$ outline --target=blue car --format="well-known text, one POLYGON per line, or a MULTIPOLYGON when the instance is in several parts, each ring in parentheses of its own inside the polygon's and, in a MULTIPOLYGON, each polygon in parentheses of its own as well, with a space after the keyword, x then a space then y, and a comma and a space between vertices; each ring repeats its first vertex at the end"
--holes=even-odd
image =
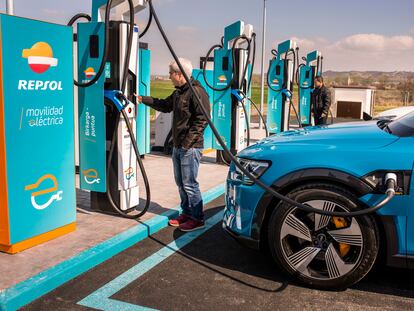
POLYGON ((384 177, 388 172, 397 174, 396 195, 383 207, 373 214, 353 218, 347 217, 332 217, 306 212, 275 198, 254 183, 232 164, 227 178, 226 205, 222 227, 232 236, 243 244, 257 249, 267 247, 280 268, 307 286, 324 289, 343 289, 361 280, 370 270, 378 259, 382 259, 388 266, 414 268, 414 186, 411 180, 414 160, 414 112, 397 119, 336 124, 285 132, 265 139, 241 151, 237 156, 242 165, 256 177, 282 194, 299 202, 321 210, 349 212, 373 206, 385 197, 384 177))

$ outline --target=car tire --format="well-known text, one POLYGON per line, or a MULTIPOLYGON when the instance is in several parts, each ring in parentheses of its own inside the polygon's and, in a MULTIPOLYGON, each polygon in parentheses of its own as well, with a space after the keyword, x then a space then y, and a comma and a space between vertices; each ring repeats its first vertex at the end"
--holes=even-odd
MULTIPOLYGON (((269 221, 268 232, 268 238, 269 246, 272 256, 279 266, 288 274, 306 286, 327 290, 340 290, 348 287, 359 281, 370 271, 376 260, 379 248, 379 231, 374 217, 369 215, 352 218, 322 217, 313 213, 307 213, 281 200, 272 213, 269 221)), ((339 186, 323 183, 311 183, 292 190, 288 193, 288 197, 298 202, 310 205, 318 209, 341 211, 354 211, 360 208, 361 204, 353 193, 339 186)))

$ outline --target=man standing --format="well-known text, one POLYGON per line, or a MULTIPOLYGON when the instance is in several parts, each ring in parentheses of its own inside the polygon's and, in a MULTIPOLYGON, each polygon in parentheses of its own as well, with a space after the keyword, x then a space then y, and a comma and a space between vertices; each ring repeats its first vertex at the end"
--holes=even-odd
MULTIPOLYGON (((155 109, 164 113, 173 112, 172 128, 173 146, 173 152, 172 156, 175 181, 178 187, 181 202, 182 214, 175 219, 168 221, 171 226, 178 227, 183 231, 193 231, 204 227, 204 221, 203 204, 201 194, 197 180, 198 171, 203 148, 204 138, 203 139, 204 130, 207 125, 207 121, 176 62, 172 62, 169 66, 169 76, 176 90, 169 96, 165 99, 159 99, 146 96, 138 96, 138 101, 155 109)), ((210 113, 210 106, 208 94, 197 80, 191 80, 192 85, 196 91, 205 109, 210 113)), ((190 61, 183 58, 179 58, 181 64, 187 76, 191 78, 192 72, 192 65, 190 61)))
POLYGON ((331 98, 329 89, 325 87, 322 76, 316 76, 314 80, 315 89, 312 94, 313 112, 314 119, 315 121, 315 125, 320 125, 327 124, 327 120, 331 103, 331 98))

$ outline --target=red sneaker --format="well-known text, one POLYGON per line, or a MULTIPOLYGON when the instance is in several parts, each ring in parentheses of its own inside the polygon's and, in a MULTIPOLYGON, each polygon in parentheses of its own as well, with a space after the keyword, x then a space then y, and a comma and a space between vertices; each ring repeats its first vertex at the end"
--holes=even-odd
POLYGON ((189 220, 190 218, 190 217, 184 214, 181 214, 181 215, 174 219, 169 220, 169 225, 174 227, 178 227, 182 224, 189 220))
POLYGON ((179 228, 181 231, 188 232, 204 228, 204 221, 195 220, 190 218, 185 222, 179 225, 179 228))

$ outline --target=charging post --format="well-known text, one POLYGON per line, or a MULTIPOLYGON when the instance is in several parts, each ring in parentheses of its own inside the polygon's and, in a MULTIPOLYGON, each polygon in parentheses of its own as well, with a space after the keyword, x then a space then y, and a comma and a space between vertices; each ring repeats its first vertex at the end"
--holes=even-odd
POLYGON ((314 78, 322 74, 322 56, 319 51, 315 50, 315 51, 308 53, 305 59, 306 63, 299 66, 299 80, 298 84, 299 100, 299 115, 301 122, 302 126, 307 126, 312 125, 311 106, 312 108, 312 93, 314 89, 314 78))
MULTIPOLYGON (((149 95, 149 70, 150 52, 142 43, 140 50, 138 27, 133 27, 132 42, 127 70, 126 90, 121 90, 124 73, 124 66, 127 53, 130 22, 129 18, 130 8, 127 1, 121 0, 115 0, 111 2, 111 21, 104 14, 108 0, 93 0, 92 5, 92 22, 78 24, 78 82, 87 83, 96 75, 102 59, 106 56, 105 71, 95 83, 87 87, 78 87, 79 113, 78 117, 79 129, 79 160, 80 188, 91 192, 91 203, 92 209, 113 212, 115 203, 121 212, 126 214, 133 210, 139 204, 138 167, 131 136, 140 138, 138 149, 144 153, 149 152, 149 109, 138 107, 134 94, 149 95), (116 103, 122 102, 124 97, 129 101, 125 107, 117 107, 116 103), (126 113, 121 115, 118 109, 122 109, 126 113), (131 126, 132 133, 128 130, 127 123, 131 126)), ((146 5, 146 0, 133 0, 134 13, 144 9, 146 5)))
POLYGON ((295 68, 295 55, 293 60, 288 58, 288 54, 292 52, 295 53, 297 45, 295 41, 288 40, 278 44, 277 52, 273 59, 270 62, 267 75, 268 89, 268 99, 267 104, 268 106, 267 121, 269 133, 273 134, 285 131, 289 129, 290 110, 290 106, 293 89, 293 85, 295 68))
MULTIPOLYGON (((202 69, 193 71, 193 76, 201 82, 206 88, 212 102, 211 118, 221 138, 230 150, 234 154, 248 146, 250 111, 250 104, 245 97, 250 95, 250 82, 252 66, 250 62, 253 34, 253 26, 242 21, 238 21, 225 28, 221 44, 214 45, 209 51, 201 64, 202 69), (210 58, 210 54, 214 51, 213 59, 210 58), (247 43, 247 47, 242 46, 247 43)), ((217 161, 229 164, 230 160, 216 138, 212 136, 212 142, 211 147, 217 150, 217 161)))

